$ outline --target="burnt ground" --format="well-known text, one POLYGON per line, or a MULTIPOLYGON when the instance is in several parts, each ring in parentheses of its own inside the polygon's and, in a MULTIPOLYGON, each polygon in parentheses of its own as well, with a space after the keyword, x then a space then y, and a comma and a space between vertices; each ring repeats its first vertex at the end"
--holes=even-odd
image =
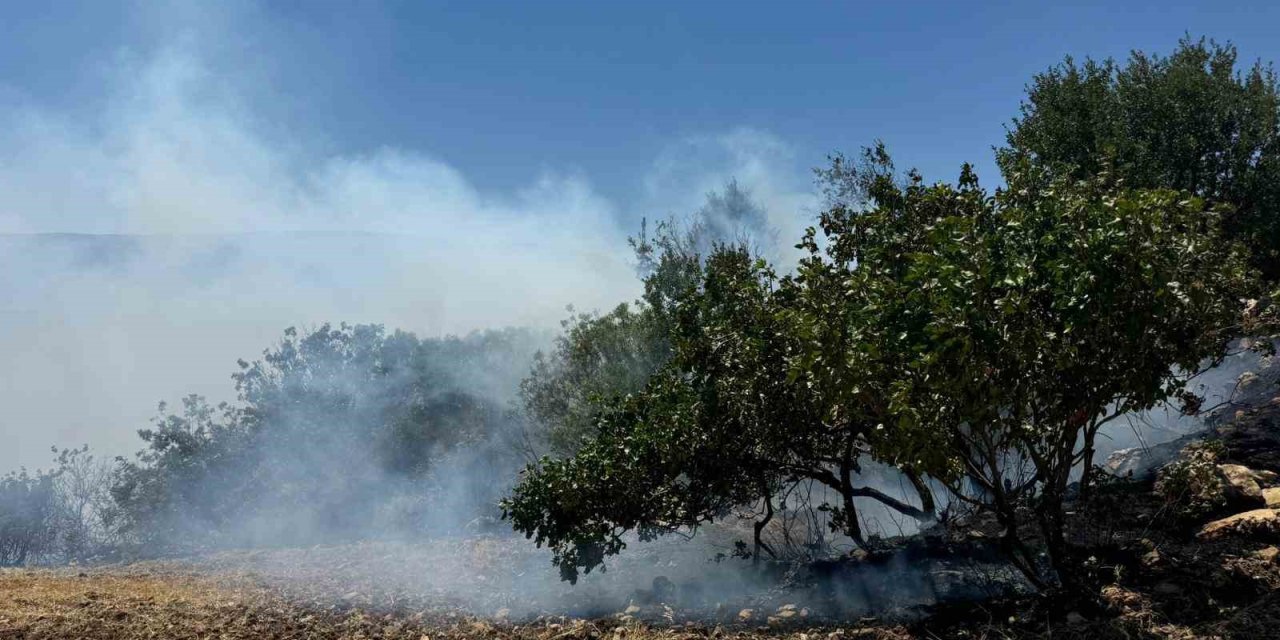
MULTIPOLYGON (((630 548, 604 573, 593 573, 574 586, 558 581, 545 554, 514 537, 484 536, 410 544, 393 542, 230 552, 94 567, 0 571, 0 638, 537 638, 542 640, 651 638, 778 637, 823 640, 850 638, 1280 638, 1280 530, 1259 530, 1207 541, 1195 535, 1202 523, 1181 520, 1151 493, 1150 480, 1106 482, 1088 504, 1073 505, 1071 537, 1089 571, 1089 594, 1071 601, 1034 595, 1001 563, 991 543, 998 531, 981 521, 919 537, 884 541, 884 551, 836 562, 755 567, 742 560, 715 560, 716 549, 730 543, 669 541, 630 548)), ((1215 430, 1231 462, 1280 473, 1280 404, 1251 407, 1215 430)))

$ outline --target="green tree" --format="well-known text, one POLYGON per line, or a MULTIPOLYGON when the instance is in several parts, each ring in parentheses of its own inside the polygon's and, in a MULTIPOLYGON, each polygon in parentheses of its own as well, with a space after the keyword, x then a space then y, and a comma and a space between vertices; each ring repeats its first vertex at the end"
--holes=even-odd
POLYGON ((1111 60, 1066 61, 1033 78, 1020 114, 1008 134, 1007 147, 998 151, 998 161, 1006 174, 1023 173, 1021 166, 1027 161, 1080 179, 1106 170, 1130 188, 1170 188, 1197 196, 1214 205, 1225 205, 1223 226, 1229 235, 1248 244, 1254 253, 1253 263, 1272 281, 1280 279, 1280 96, 1273 67, 1257 62, 1241 69, 1234 46, 1184 38, 1168 57, 1134 52, 1123 65, 1111 60))
POLYGON ((948 483, 954 496, 994 510, 1006 529, 1005 548, 1029 577, 1037 579, 1034 557, 1017 534, 1020 508, 1033 506, 1052 560, 1062 579, 1070 580, 1073 564, 1064 536, 1063 506, 1074 469, 1084 469, 1083 488, 1088 486, 1095 437, 1102 425, 1118 416, 1185 395, 1187 378, 1221 358, 1241 326, 1240 299, 1254 288, 1243 249, 1223 239, 1219 212, 1195 197, 1165 189, 1133 190, 1104 176, 1079 181, 1063 176, 1009 174, 1009 187, 988 197, 966 166, 957 186, 926 186, 917 175, 897 184, 882 154, 871 155, 875 170, 849 175, 867 187, 867 208, 835 207, 823 216, 826 261, 810 260, 801 274, 817 272, 807 323, 824 331, 856 330, 852 351, 830 351, 823 340, 811 341, 800 368, 817 385, 853 389, 867 384, 855 377, 861 370, 874 372, 894 420, 885 429, 908 428, 931 434, 946 449, 955 469, 935 477, 948 483), (888 359, 889 365, 873 369, 863 361, 868 356, 888 359), (976 496, 961 481, 980 488, 976 496))
POLYGON ((522 330, 484 332, 461 338, 421 339, 407 332, 386 332, 380 325, 323 325, 309 332, 288 328, 280 342, 253 362, 242 361, 233 376, 239 401, 214 407, 198 396, 187 397, 176 413, 163 405, 151 428, 139 432, 147 447, 121 466, 112 492, 131 542, 150 548, 167 545, 309 541, 352 538, 385 533, 422 533, 431 521, 435 528, 459 527, 472 517, 492 512, 498 485, 463 486, 447 497, 438 488, 452 478, 518 467, 514 421, 504 409, 541 338, 522 330), (441 499, 450 499, 450 518, 433 515, 441 499))
POLYGON ((638 236, 631 239, 643 288, 641 298, 633 303, 620 305, 606 313, 574 313, 562 323, 562 332, 549 352, 539 353, 529 374, 520 384, 521 401, 526 415, 535 426, 538 443, 560 457, 570 456, 595 436, 595 420, 604 405, 615 398, 642 390, 648 380, 671 356, 672 307, 681 293, 699 284, 705 260, 718 245, 750 246, 773 243, 764 210, 733 180, 720 192, 708 193, 705 205, 687 219, 670 218, 659 223, 651 236, 644 223, 638 236))
POLYGON ((1127 411, 1143 409, 1182 392, 1186 376, 1223 354, 1228 336, 1240 326, 1239 296, 1251 286, 1242 251, 1220 238, 1217 214, 1197 199, 1166 190, 1129 191, 1109 181, 1032 177, 990 196, 966 167, 957 186, 925 184, 916 174, 897 179, 883 150, 873 150, 858 171, 838 159, 827 176, 834 203, 802 243, 810 252, 791 276, 780 278, 740 249, 721 249, 709 259, 701 282, 674 297, 671 359, 641 392, 614 401, 598 416, 598 437, 569 460, 545 460, 530 468, 503 507, 516 529, 551 547, 564 575, 571 579, 622 549, 626 530, 648 537, 722 518, 733 505, 768 504, 785 484, 803 479, 821 482, 837 497, 833 523, 860 541, 855 499, 870 499, 924 519, 932 507, 925 476, 947 484, 957 498, 994 511, 1006 528, 1005 549, 1031 580, 1044 584, 1033 555, 1016 532, 1025 506, 1034 504, 1051 559, 1065 583, 1071 578, 1072 560, 1063 535, 1063 505, 1073 469, 1091 464, 1093 436, 1104 422, 1127 411), (914 479, 921 497, 917 506, 854 483, 865 459, 891 465, 914 479))
MULTIPOLYGON (((932 518, 933 498, 920 480, 921 505, 914 505, 859 482, 857 476, 865 459, 898 465, 918 481, 926 466, 946 460, 932 453, 924 433, 907 429, 884 430, 882 407, 875 403, 840 404, 851 395, 799 381, 792 367, 793 356, 812 335, 796 330, 795 315, 787 312, 795 302, 797 284, 779 277, 742 247, 720 247, 707 259, 702 278, 671 298, 671 359, 637 392, 605 402, 595 420, 596 436, 569 459, 545 459, 531 467, 502 506, 516 529, 551 547, 563 576, 573 581, 581 570, 590 571, 625 546, 622 534, 635 530, 643 539, 725 518, 736 507, 762 505, 761 517, 755 524, 755 555, 774 552, 761 540, 761 532, 774 516, 777 497, 795 483, 813 481, 825 487, 837 503, 825 505, 835 527, 865 545, 854 499, 872 499, 905 514, 925 520, 932 518)), ((852 395, 861 402, 874 396, 871 388, 852 395)))

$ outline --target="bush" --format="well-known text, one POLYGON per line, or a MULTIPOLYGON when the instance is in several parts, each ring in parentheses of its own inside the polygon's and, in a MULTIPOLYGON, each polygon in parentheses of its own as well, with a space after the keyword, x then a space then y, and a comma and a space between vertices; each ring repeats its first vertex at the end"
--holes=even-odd
POLYGON ((1162 497, 1169 508, 1179 517, 1188 520, 1198 519, 1222 508, 1226 504, 1225 484, 1218 471, 1217 461, 1224 451, 1223 446, 1217 442, 1197 442, 1189 445, 1180 452, 1178 459, 1167 464, 1159 470, 1155 486, 1156 493, 1162 497))
POLYGON ((39 472, 31 474, 23 470, 18 472, 12 472, 0 478, 0 566, 21 566, 38 560, 42 554, 48 550, 53 536, 54 494, 53 475, 39 472))
POLYGON ((255 362, 241 361, 235 379, 239 402, 214 406, 198 396, 186 397, 177 412, 163 405, 151 428, 139 432, 147 447, 121 468, 111 492, 120 509, 122 530, 131 544, 149 550, 174 546, 304 544, 457 528, 492 510, 502 483, 492 482, 493 475, 518 467, 517 424, 504 407, 539 343, 536 334, 517 330, 480 333, 464 338, 422 339, 405 332, 386 333, 380 325, 342 325, 303 332, 288 328, 282 341, 255 362))

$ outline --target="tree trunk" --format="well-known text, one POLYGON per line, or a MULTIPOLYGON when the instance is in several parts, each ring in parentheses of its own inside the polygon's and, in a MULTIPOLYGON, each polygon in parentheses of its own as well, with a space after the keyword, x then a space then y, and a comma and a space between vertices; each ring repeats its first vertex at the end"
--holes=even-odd
POLYGON ((776 558, 776 554, 762 539, 762 532, 774 516, 774 510, 771 498, 766 492, 764 499, 766 510, 765 518, 753 524, 754 536, 753 540, 754 544, 752 558, 754 566, 759 564, 761 551, 767 551, 771 557, 776 558))
MULTIPOLYGON (((936 504, 932 490, 918 472, 909 469, 902 471, 912 485, 920 499, 921 503, 921 511, 927 514, 927 522, 936 519, 936 504)), ((917 518, 922 521, 926 521, 924 518, 917 518)))
POLYGON ((845 532, 860 548, 867 550, 868 548, 858 521, 856 507, 854 503, 855 490, 852 485, 852 455, 851 448, 847 448, 840 465, 839 481, 845 520, 845 532))
POLYGON ((1093 458, 1095 454, 1095 449, 1094 444, 1097 431, 1097 427, 1091 425, 1084 430, 1084 439, 1082 455, 1083 468, 1079 488, 1079 499, 1082 503, 1089 497, 1094 474, 1093 463, 1093 458))

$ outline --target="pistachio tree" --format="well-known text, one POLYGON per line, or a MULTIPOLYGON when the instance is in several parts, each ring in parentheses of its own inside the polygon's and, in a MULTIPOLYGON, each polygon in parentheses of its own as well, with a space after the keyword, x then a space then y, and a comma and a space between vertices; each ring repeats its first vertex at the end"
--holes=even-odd
POLYGON ((804 339, 789 308, 796 300, 797 286, 791 278, 781 278, 742 247, 721 247, 708 258, 702 279, 672 298, 671 358, 640 391, 606 403, 596 422, 596 437, 567 459, 546 458, 529 468, 502 507, 515 528, 552 549, 563 576, 573 581, 625 547, 624 533, 635 531, 641 539, 692 528, 730 516, 738 506, 760 505, 760 517, 755 524, 755 555, 772 552, 759 535, 774 515, 779 494, 796 482, 813 481, 827 489, 835 504, 825 505, 835 526, 859 544, 866 544, 854 499, 869 499, 923 521, 932 518, 931 493, 916 504, 862 483, 858 473, 867 458, 889 463, 912 459, 912 471, 933 472, 926 465, 944 458, 931 453, 921 433, 905 428, 884 429, 885 407, 874 401, 864 405, 843 404, 850 396, 810 384, 796 375, 793 359, 804 339))
POLYGON ((1229 338, 1241 329, 1241 297, 1253 288, 1245 250, 1223 238, 1220 214, 1196 197, 1169 190, 1131 190, 1104 177, 1081 181, 1034 173, 991 196, 966 166, 957 184, 928 185, 917 175, 896 178, 884 150, 874 150, 857 171, 837 160, 826 176, 836 198, 800 243, 810 254, 785 278, 741 248, 721 248, 708 260, 701 280, 672 296, 671 358, 642 390, 608 403, 596 422, 598 436, 572 457, 533 464, 502 506, 516 529, 551 547, 567 579, 622 550, 628 530, 645 538, 723 518, 741 504, 764 504, 763 522, 772 516, 772 502, 787 484, 807 479, 831 488, 835 524, 862 543, 856 503, 868 499, 925 520, 933 510, 932 483, 947 486, 950 498, 992 510, 1006 529, 1002 541, 1013 563, 1037 584, 1048 585, 1034 550, 1018 533, 1030 506, 1059 579, 1070 583, 1075 563, 1064 535, 1064 506, 1075 471, 1092 467, 1093 439, 1107 420, 1185 394, 1187 377, 1224 355, 1229 338), (901 470, 918 490, 914 502, 883 493, 861 482, 860 467, 870 459, 901 470))
POLYGON ((1062 579, 1069 579, 1073 564, 1064 535, 1063 506, 1074 471, 1083 469, 1086 486, 1099 428, 1115 417, 1185 395, 1188 378, 1225 355, 1229 339, 1241 329, 1241 298, 1255 287, 1243 248, 1224 239, 1221 214, 1198 198, 1167 189, 1131 190, 1105 176, 1084 180, 1045 176, 1028 166, 1029 175, 1010 174, 1010 187, 988 196, 967 167, 956 186, 926 184, 916 175, 899 184, 885 170, 868 178, 868 203, 862 207, 837 206, 823 216, 824 248, 803 269, 806 325, 814 336, 797 367, 817 385, 858 393, 872 382, 887 409, 886 429, 929 433, 948 464, 933 464, 953 496, 993 510, 1005 527, 1004 544, 1017 565, 1038 582, 1035 555, 1018 536, 1019 508, 1033 506, 1050 558, 1062 579), (828 336, 842 332, 855 336, 833 351, 828 336), (888 366, 867 365, 883 358, 888 366))

